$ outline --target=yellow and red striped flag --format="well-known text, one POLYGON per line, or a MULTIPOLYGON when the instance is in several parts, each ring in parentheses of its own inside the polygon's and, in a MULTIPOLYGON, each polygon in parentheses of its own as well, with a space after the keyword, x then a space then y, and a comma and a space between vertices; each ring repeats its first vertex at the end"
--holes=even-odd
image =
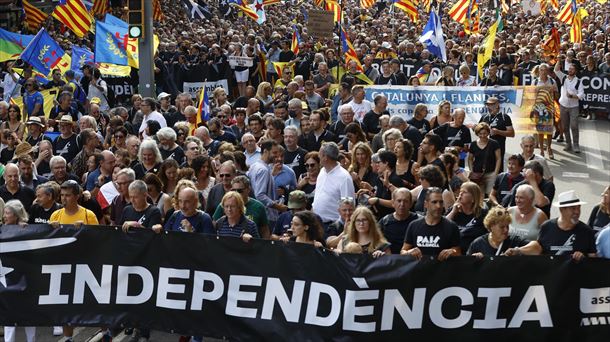
POLYGON ((568 1, 558 14, 556 18, 562 22, 563 22, 568 25, 571 25, 574 16, 576 11, 576 4, 575 0, 570 0, 572 1, 568 1))
POLYGON ((265 6, 281 3, 281 0, 263 0, 263 6, 265 6))
POLYGON ((557 29, 553 27, 551 30, 551 33, 549 37, 541 46, 544 55, 550 58, 549 62, 552 64, 556 63, 556 59, 559 54, 560 50, 560 38, 557 29))
POLYGON ((313 0, 315 6, 323 8, 326 8, 325 4, 325 0, 313 0))
POLYGON ((250 8, 248 4, 245 0, 242 0, 238 3, 231 3, 231 5, 235 6, 235 7, 243 12, 243 14, 255 21, 257 21, 259 17, 257 13, 251 8, 250 8))
POLYGON ((550 3, 553 8, 558 9, 559 9, 559 5, 558 0, 549 0, 550 3))
POLYGON ((588 15, 588 14, 583 8, 577 10, 575 15, 574 16, 572 21, 572 25, 570 29, 570 42, 575 43, 581 43, 582 41, 582 19, 588 15))
POLYGON ((76 34, 80 38, 84 37, 90 29, 93 22, 93 18, 89 13, 81 0, 62 0, 52 13, 52 16, 62 23, 76 34))
MULTIPOLYGON (((502 0, 501 2, 502 12, 503 14, 507 14, 509 11, 509 6, 507 2, 509 0, 502 0)), ((546 0, 542 0, 544 1, 546 0)), ((556 1, 558 0, 554 0, 556 1)))
POLYGON ((25 19, 28 30, 33 31, 38 31, 38 29, 44 21, 48 16, 47 14, 31 4, 26 0, 22 1, 23 6, 23 10, 25 14, 25 19))
POLYGON ((404 11, 410 19, 414 22, 418 22, 417 4, 417 0, 395 0, 393 4, 396 7, 404 11))
POLYGON ((332 11, 334 14, 333 19, 334 17, 334 22, 342 22, 343 16, 342 10, 340 5, 336 2, 334 0, 332 1, 326 1, 325 5, 327 11, 332 11))
POLYGON ((342 49, 344 53, 346 61, 347 66, 351 61, 355 61, 357 70, 361 72, 364 72, 361 62, 359 60, 355 50, 349 40, 345 31, 342 26, 339 27, 340 31, 340 40, 342 45, 342 49))
POLYGON ((469 0, 458 0, 451 8, 448 13, 451 18, 456 21, 463 24, 467 19, 468 15, 469 8, 470 2, 469 0))
POLYGON ((98 15, 103 16, 110 11, 108 0, 94 0, 93 5, 91 8, 91 13, 94 15, 98 15))
POLYGON ((158 21, 162 21, 164 20, 164 16, 160 5, 159 0, 153 0, 153 20, 158 21))
POLYGON ((376 1, 374 0, 360 0, 360 6, 361 8, 366 9, 370 8, 374 5, 376 1))

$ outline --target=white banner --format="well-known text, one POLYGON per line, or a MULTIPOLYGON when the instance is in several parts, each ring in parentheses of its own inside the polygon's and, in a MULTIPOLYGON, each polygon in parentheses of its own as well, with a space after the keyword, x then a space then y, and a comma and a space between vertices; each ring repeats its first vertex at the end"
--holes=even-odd
POLYGON ((228 83, 227 79, 217 80, 219 81, 209 82, 183 82, 183 91, 190 94, 193 99, 198 97, 202 87, 205 85, 209 98, 212 99, 212 91, 218 87, 223 87, 228 95, 229 91, 228 83))
POLYGON ((253 59, 252 57, 232 56, 228 56, 228 61, 230 66, 233 67, 239 66, 240 67, 252 67, 253 65, 253 59))

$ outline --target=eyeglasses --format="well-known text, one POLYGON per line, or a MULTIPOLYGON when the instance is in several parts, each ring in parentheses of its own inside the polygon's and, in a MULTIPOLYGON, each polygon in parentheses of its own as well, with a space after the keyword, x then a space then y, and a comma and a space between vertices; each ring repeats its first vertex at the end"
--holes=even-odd
POLYGON ((309 164, 305 164, 305 167, 308 168, 312 168, 316 166, 316 165, 315 163, 311 163, 309 164))
POLYGON ((246 190, 244 189, 231 189, 231 191, 234 191, 241 194, 242 193, 246 190))
POLYGON ((355 222, 357 224, 364 224, 368 222, 368 220, 366 219, 356 219, 355 222))
POLYGON ((219 174, 219 176, 218 174, 219 178, 227 178, 233 176, 230 174, 219 174))
POLYGON ((117 139, 120 139, 125 138, 125 135, 119 134, 117 135, 115 135, 116 140, 117 139))

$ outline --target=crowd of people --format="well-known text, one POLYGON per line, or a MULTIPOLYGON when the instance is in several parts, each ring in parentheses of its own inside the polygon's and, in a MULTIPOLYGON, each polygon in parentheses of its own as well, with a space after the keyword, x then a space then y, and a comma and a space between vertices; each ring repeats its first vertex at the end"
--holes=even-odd
MULTIPOLYGON (((579 101, 584 95, 579 77, 583 72, 610 73, 608 6, 585 0, 590 15, 584 19, 582 44, 569 44, 567 27, 554 19, 555 10, 549 7, 546 16, 528 16, 515 4, 505 16, 504 30, 497 35, 496 50, 483 78, 478 80, 475 55, 496 11, 481 7, 481 34, 466 36, 461 25, 449 19, 445 5, 441 14, 449 58, 440 76, 406 77, 399 67, 407 59, 429 68, 435 60, 418 39, 426 19, 414 25, 399 11, 388 11, 386 2, 379 2, 370 10, 344 5, 347 32, 365 69, 361 72, 352 61, 340 80, 328 71, 342 64, 338 38, 319 41, 307 34, 304 15, 315 6, 309 3, 267 5, 267 22, 261 25, 227 12, 223 4, 206 4, 213 17, 210 21, 191 21, 169 1, 161 1, 165 20, 154 24, 161 42, 155 60, 156 98, 134 94, 126 106, 113 105, 108 98, 108 86, 98 68, 85 64, 80 80, 76 71, 54 71, 46 85, 31 75, 31 68, 24 64, 24 75, 14 71, 15 62, 4 62, 4 101, 0 102, 1 171, 0 204, 3 224, 32 224, 119 225, 126 232, 135 229, 206 234, 243 239, 270 239, 293 243, 307 243, 341 253, 364 253, 376 258, 389 254, 445 259, 456 256, 568 255, 575 259, 597 256, 610 258, 610 185, 605 188, 587 223, 580 221, 582 202, 574 190, 557 192, 546 158, 554 158, 551 141, 566 142, 565 150, 580 153, 578 127, 579 101), (521 153, 507 154, 507 139, 516 139, 511 117, 500 112, 499 99, 490 97, 485 100, 486 114, 472 128, 464 123, 466 112, 446 100, 438 104, 438 114, 430 118, 426 104, 416 105, 412 119, 388 115, 388 100, 383 94, 366 101, 362 75, 376 84, 466 86, 512 85, 513 76, 524 73, 535 75, 535 85, 549 87, 560 104, 560 120, 551 121, 551 131, 519 137, 521 153), (210 94, 210 120, 199 123, 197 101, 181 87, 194 73, 209 80, 229 79, 229 90, 219 87, 210 94), (562 34, 557 64, 540 47, 551 26, 562 34), (52 112, 45 114, 40 89, 60 87, 52 112), (230 67, 227 56, 248 56, 254 59, 253 67, 230 67), (297 55, 291 50, 292 19, 302 34, 297 55), (292 62, 278 76, 271 62, 292 62), (9 100, 23 93, 23 109, 9 100), (268 62, 263 73, 258 62, 263 55, 268 62), (551 205, 559 208, 559 217, 551 217, 551 205), (328 93, 334 84, 339 86, 336 94, 328 93)), ((46 26, 68 52, 71 44, 92 45, 91 36, 78 40, 49 21, 46 26)), ((129 330, 134 341, 151 336, 148 329, 129 330)), ((53 329, 71 342, 72 327, 53 329)), ((5 340, 14 342, 14 328, 5 327, 5 340)), ((113 329, 107 329, 104 339, 111 339, 113 329)), ((121 15, 121 6, 112 11, 121 15)))

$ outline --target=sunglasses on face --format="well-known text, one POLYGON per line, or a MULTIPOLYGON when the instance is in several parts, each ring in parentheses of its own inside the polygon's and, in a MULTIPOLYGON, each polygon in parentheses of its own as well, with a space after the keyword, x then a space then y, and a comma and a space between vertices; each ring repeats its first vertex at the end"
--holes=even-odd
POLYGON ((233 189, 230 191, 234 191, 241 194, 242 193, 243 193, 245 189, 233 189))
POLYGON ((227 178, 233 176, 230 174, 219 174, 219 178, 227 178))
POLYGON ((308 168, 312 168, 316 166, 316 164, 314 163, 310 163, 312 164, 305 164, 305 167, 308 168))

